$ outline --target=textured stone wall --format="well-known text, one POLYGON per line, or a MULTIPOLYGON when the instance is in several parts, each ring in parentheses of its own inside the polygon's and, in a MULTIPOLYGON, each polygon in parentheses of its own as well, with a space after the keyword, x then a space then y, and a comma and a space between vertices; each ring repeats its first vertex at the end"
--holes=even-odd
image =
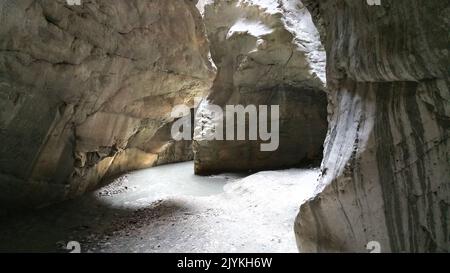
POLYGON ((450 6, 448 1, 392 0, 383 0, 381 6, 368 6, 365 1, 341 0, 315 1, 304 1, 313 15, 326 46, 328 64, 327 71, 330 93, 330 128, 326 141, 321 181, 317 196, 302 206, 295 227, 299 249, 303 252, 366 251, 366 244, 371 241, 380 242, 382 252, 446 252, 450 250, 450 150, 449 137, 450 125, 449 58, 449 31, 450 6))
POLYGON ((184 103, 193 105, 193 98, 201 95, 210 88, 215 73, 208 59, 209 50, 200 14, 191 0, 157 0, 153 1, 133 0, 101 0, 83 1, 81 6, 67 5, 66 0, 1 0, 0 8, 0 206, 36 205, 56 201, 82 193, 96 186, 102 179, 125 171, 192 158, 189 142, 170 142, 170 123, 174 120, 170 116, 173 105, 184 103))
POLYGON ((228 1, 205 1, 207 6, 202 6, 205 24, 211 45, 211 56, 219 70, 210 94, 197 112, 196 136, 194 144, 196 174, 207 174, 228 171, 253 171, 296 166, 319 159, 322 155, 322 149, 327 127, 326 112, 327 104, 325 90, 325 53, 320 41, 319 35, 306 8, 297 0, 274 1, 270 0, 261 1, 234 0, 228 1), (238 141, 208 140, 208 132, 217 125, 217 118, 208 117, 207 107, 212 104, 221 106, 230 105, 280 105, 280 142, 277 151, 261 152, 260 141, 250 141, 247 134, 246 140, 238 141))

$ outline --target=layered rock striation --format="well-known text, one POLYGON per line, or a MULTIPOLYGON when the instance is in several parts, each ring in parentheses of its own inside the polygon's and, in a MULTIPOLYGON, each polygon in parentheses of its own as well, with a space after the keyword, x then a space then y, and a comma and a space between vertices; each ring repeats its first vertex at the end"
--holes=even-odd
POLYGON ((450 148, 449 139, 450 125, 449 58, 448 37, 450 6, 447 1, 383 0, 380 6, 370 6, 364 1, 333 0, 325 1, 304 0, 322 34, 327 53, 327 70, 330 104, 330 129, 327 136, 320 184, 316 197, 302 206, 295 227, 299 249, 303 252, 367 252, 367 244, 373 241, 380 246, 382 252, 447 252, 450 248, 450 148))

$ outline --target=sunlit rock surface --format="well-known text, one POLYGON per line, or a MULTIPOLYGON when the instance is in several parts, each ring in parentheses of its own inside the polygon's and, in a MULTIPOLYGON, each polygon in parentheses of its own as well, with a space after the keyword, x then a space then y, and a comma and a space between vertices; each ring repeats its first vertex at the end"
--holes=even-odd
POLYGON ((321 31, 328 55, 328 77, 330 93, 330 129, 328 133, 322 168, 321 184, 317 190, 318 195, 301 207, 295 228, 300 252, 366 251, 366 244, 371 241, 379 242, 383 252, 445 252, 450 250, 450 167, 449 144, 450 112, 448 36, 450 10, 449 1, 383 0, 381 6, 368 6, 365 1, 346 1, 342 0, 322 1, 305 1, 321 31))
POLYGON ((309 13, 300 1, 274 1, 270 0, 250 1, 239 0, 227 1, 200 1, 199 5, 204 17, 205 24, 211 45, 211 56, 219 70, 210 94, 197 112, 194 148, 196 174, 206 174, 227 171, 253 171, 293 166, 320 159, 322 155, 322 147, 327 127, 326 112, 327 102, 324 90, 325 80, 325 53, 321 45, 319 35, 312 21, 309 13), (208 105, 244 105, 280 105, 280 145, 275 151, 261 152, 261 139, 251 142, 247 133, 246 140, 232 141, 210 140, 211 132, 217 127, 219 120, 208 113, 208 105))
POLYGON ((82 193, 95 186, 103 178, 130 170, 153 166, 157 164, 190 159, 192 155, 189 142, 170 143, 170 113, 174 104, 186 103, 193 106, 193 97, 202 95, 211 86, 214 73, 208 58, 208 47, 200 14, 192 1, 168 0, 147 1, 137 0, 103 0, 83 1, 81 6, 67 5, 65 0, 2 0, 0 4, 0 158, 0 206, 17 206, 26 202, 27 206, 51 202, 82 193))

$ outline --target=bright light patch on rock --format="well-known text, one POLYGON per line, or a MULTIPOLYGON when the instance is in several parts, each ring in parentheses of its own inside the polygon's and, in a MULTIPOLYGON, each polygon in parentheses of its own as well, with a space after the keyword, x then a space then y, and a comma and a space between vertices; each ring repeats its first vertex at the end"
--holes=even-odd
POLYGON ((260 37, 264 35, 272 33, 273 30, 261 22, 256 21, 252 21, 244 19, 241 19, 234 24, 229 31, 226 38, 229 39, 233 37, 236 33, 246 33, 251 35, 255 37, 260 37))

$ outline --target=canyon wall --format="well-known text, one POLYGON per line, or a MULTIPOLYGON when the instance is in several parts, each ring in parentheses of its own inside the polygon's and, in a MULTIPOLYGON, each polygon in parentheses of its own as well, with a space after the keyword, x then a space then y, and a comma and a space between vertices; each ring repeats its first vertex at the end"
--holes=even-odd
MULTIPOLYGON (((321 159, 327 127, 327 103, 325 89, 325 53, 320 41, 319 35, 306 8, 297 0, 276 1, 272 0, 215 0, 208 0, 200 2, 200 9, 204 15, 204 20, 211 47, 211 55, 218 70, 217 75, 210 93, 197 110, 194 144, 195 170, 197 174, 208 174, 226 171, 253 171, 291 167, 321 159), (238 140, 235 135, 234 141, 211 139, 216 133, 222 131, 220 124, 227 114, 214 116, 211 112, 213 105, 217 105, 223 108, 227 105, 257 106, 264 105, 280 105, 279 144, 275 151, 261 151, 261 144, 269 142, 259 139, 250 140, 248 131, 245 140, 238 140)), ((226 135, 228 130, 237 128, 236 123, 234 128, 224 127, 222 136, 226 135)), ((247 117, 247 131, 250 118, 247 117)))
POLYGON ((366 245, 372 241, 378 242, 382 252, 446 252, 450 250, 450 154, 449 133, 450 125, 449 58, 449 31, 450 6, 448 1, 394 0, 382 0, 380 6, 369 6, 366 1, 346 0, 304 0, 319 29, 327 51, 327 71, 330 106, 330 128, 327 136, 318 195, 302 206, 295 227, 299 249, 303 252, 367 252, 366 245))
POLYGON ((2 0, 0 4, 0 203, 2 207, 36 206, 60 200, 80 194, 96 186, 103 178, 116 175, 123 172, 170 162, 192 159, 191 141, 173 142, 170 135, 170 124, 175 120, 171 116, 172 106, 179 104, 193 105, 194 97, 201 96, 211 87, 215 72, 208 59, 209 49, 205 34, 201 16, 192 0, 159 0, 153 1, 131 0, 103 0, 81 1, 81 5, 68 5, 65 0, 2 0))

